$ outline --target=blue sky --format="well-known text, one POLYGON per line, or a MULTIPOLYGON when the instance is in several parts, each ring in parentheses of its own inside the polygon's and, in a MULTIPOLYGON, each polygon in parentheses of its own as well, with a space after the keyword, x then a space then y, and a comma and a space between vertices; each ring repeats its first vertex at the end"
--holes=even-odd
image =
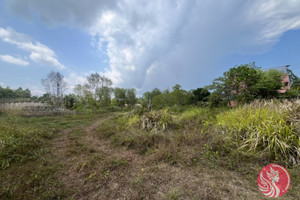
POLYGON ((231 0, 218 1, 196 0, 163 0, 144 1, 132 0, 101 1, 95 0, 78 1, 62 0, 41 1, 31 0, 0 0, 0 85, 4 86, 29 88, 34 95, 41 95, 44 91, 40 81, 51 71, 60 71, 64 76, 71 92, 75 84, 84 83, 85 77, 91 73, 96 72, 101 73, 113 80, 114 86, 130 88, 136 88, 139 94, 155 87, 163 89, 179 83, 187 90, 205 86, 231 67, 255 61, 258 66, 266 68, 289 64, 296 74, 300 76, 300 0, 267 0, 263 3, 258 0, 245 1, 231 0))

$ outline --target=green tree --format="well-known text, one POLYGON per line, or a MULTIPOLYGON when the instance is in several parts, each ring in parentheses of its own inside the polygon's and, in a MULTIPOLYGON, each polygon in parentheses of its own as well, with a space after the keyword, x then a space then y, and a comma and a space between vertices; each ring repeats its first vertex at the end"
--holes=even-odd
POLYGON ((129 106, 133 107, 134 106, 136 102, 136 98, 135 89, 127 89, 126 92, 126 102, 129 106))
POLYGON ((283 72, 282 72, 274 69, 266 71, 258 70, 259 75, 259 79, 255 85, 254 84, 255 96, 257 98, 269 99, 271 98, 278 97, 279 95, 278 90, 282 88, 283 86, 282 81, 284 76, 283 72))
POLYGON ((145 92, 143 95, 143 104, 149 106, 147 107, 151 107, 153 98, 161 94, 162 93, 158 88, 154 88, 151 92, 145 92))
POLYGON ((76 104, 76 95, 72 94, 69 94, 65 96, 64 99, 65 108, 70 109, 74 109, 76 104))
POLYGON ((192 98, 193 103, 195 103, 203 101, 207 101, 210 94, 210 92, 205 88, 196 88, 198 89, 194 90, 191 91, 193 95, 192 98))
POLYGON ((232 68, 231 68, 220 77, 214 80, 212 85, 206 87, 213 92, 211 97, 209 99, 211 105, 223 105, 231 100, 243 103, 248 102, 256 98, 272 98, 278 96, 278 91, 282 86, 282 80, 284 75, 281 71, 273 70, 263 71, 256 67, 254 63, 249 63, 251 64, 242 65, 232 68))
POLYGON ((153 98, 153 107, 156 108, 162 108, 166 106, 172 106, 176 105, 178 106, 182 106, 186 105, 191 104, 192 96, 193 95, 185 90, 182 90, 180 85, 178 84, 177 84, 173 87, 173 91, 171 92, 168 91, 170 90, 167 90, 158 95, 153 98))
POLYGON ((122 88, 114 88, 114 96, 116 101, 116 105, 120 107, 124 107, 124 106, 126 102, 126 89, 122 88))
POLYGON ((173 89, 171 90, 176 91, 181 89, 181 85, 177 84, 171 88, 173 89))
POLYGON ((99 99, 99 101, 102 107, 107 107, 109 106, 111 102, 111 98, 112 88, 106 86, 102 86, 102 87, 97 89, 96 94, 99 99))
POLYGON ((102 107, 103 108, 107 108, 111 103, 111 94, 113 90, 111 86, 112 86, 112 81, 108 78, 97 73, 93 73, 87 77, 87 81, 86 84, 82 85, 79 84, 75 86, 74 91, 79 97, 80 101, 76 103, 79 104, 81 109, 88 108, 90 109, 102 107))

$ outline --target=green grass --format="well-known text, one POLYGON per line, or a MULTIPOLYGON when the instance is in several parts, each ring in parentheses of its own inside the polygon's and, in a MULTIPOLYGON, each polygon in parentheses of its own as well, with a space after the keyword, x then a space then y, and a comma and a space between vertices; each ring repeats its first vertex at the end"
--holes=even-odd
MULTIPOLYGON (((0 199, 66 199, 70 193, 67 188, 64 187, 57 176, 57 172, 62 169, 62 164, 54 158, 49 150, 49 145, 51 140, 60 135, 60 131, 71 128, 86 125, 91 123, 91 120, 96 118, 96 115, 77 115, 67 116, 45 117, 24 117, 8 115, 1 115, 0 118, 0 177, 0 199)), ((75 131, 71 137, 78 138, 80 135, 80 131, 75 131)))
POLYGON ((289 155, 298 147, 299 131, 297 121, 300 115, 294 110, 289 108, 300 108, 292 104, 288 106, 279 103, 257 102, 247 106, 235 108, 214 109, 191 107, 182 109, 178 108, 178 112, 167 110, 144 112, 133 114, 132 112, 115 114, 99 125, 96 132, 86 128, 100 116, 94 114, 47 117, 36 117, 0 116, 0 156, 2 167, 0 171, 0 199, 70 199, 84 198, 78 194, 101 195, 105 200, 105 194, 114 194, 113 198, 121 197, 121 193, 135 199, 149 198, 154 199, 222 199, 220 197, 236 199, 250 199, 248 194, 256 194, 253 198, 262 197, 257 189, 256 176, 263 166, 273 163, 281 163, 287 167, 292 177, 292 185, 288 192, 283 199, 295 199, 300 195, 299 191, 300 179, 299 166, 290 164, 289 155), (53 155, 53 141, 61 141, 57 150, 59 157, 53 155), (62 176, 67 183, 62 183, 62 176), (80 186, 82 191, 76 191, 80 186))
POLYGON ((0 165, 1 169, 5 169, 15 162, 20 162, 22 163, 30 160, 34 160, 45 153, 43 147, 47 142, 48 140, 52 139, 55 134, 61 130, 73 127, 80 123, 84 125, 85 123, 89 123, 89 119, 93 118, 93 115, 71 115, 73 116, 57 117, 31 117, 9 116, 0 116, 0 149, 1 147, 0 156, 0 165))

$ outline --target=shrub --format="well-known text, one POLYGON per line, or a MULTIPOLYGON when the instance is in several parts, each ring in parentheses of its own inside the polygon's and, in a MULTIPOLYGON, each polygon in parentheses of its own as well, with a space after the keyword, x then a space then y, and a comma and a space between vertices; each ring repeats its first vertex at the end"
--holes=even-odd
POLYGON ((258 151, 267 150, 277 159, 281 159, 290 163, 291 164, 295 164, 299 162, 300 156, 300 139, 297 130, 297 126, 295 123, 291 123, 290 116, 292 111, 290 103, 288 105, 281 103, 272 101, 268 102, 264 101, 255 101, 254 103, 222 113, 218 114, 216 118, 218 127, 226 134, 237 143, 240 149, 247 149, 251 151, 258 151))

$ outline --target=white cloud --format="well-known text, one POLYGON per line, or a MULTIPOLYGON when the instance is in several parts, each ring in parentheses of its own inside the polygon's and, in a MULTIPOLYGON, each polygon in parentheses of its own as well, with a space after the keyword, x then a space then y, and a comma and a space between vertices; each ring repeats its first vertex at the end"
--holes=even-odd
POLYGON ((207 1, 203 0, 195 1, 191 0, 185 1, 164 1, 158 0, 150 1, 123 1, 119 2, 119 7, 102 13, 90 30, 90 34, 99 41, 98 49, 102 52, 104 47, 109 57, 110 69, 105 73, 118 85, 146 89, 171 86, 177 83, 183 83, 184 88, 192 88, 196 85, 200 86, 211 81, 211 74, 216 74, 223 58, 231 54, 260 54, 269 50, 279 39, 282 34, 289 30, 300 28, 300 0, 269 0, 262 3, 258 1, 207 1))
POLYGON ((74 26, 78 25, 84 27, 89 27, 94 21, 94 20, 102 10, 109 9, 117 5, 118 1, 116 0, 53 0, 44 1, 34 0, 21 0, 23 1, 15 0, 3 0, 13 12, 16 13, 24 19, 31 19, 36 17, 35 13, 31 11, 36 11, 36 13, 40 14, 40 20, 46 24, 50 26, 57 25, 57 24, 61 25, 74 26))
POLYGON ((31 91, 31 95, 34 96, 41 96, 46 93, 40 88, 43 88, 36 85, 29 84, 25 84, 23 85, 31 91))
POLYGON ((15 45, 20 49, 22 49, 30 53, 29 58, 33 61, 40 64, 45 65, 56 67, 58 69, 63 69, 66 67, 62 64, 57 60, 55 52, 51 49, 45 45, 38 42, 35 42, 31 40, 29 36, 25 35, 26 34, 19 33, 10 28, 5 29, 0 27, 0 38, 5 42, 15 45))
POLYGON ((13 57, 14 56, 8 55, 0 55, 0 59, 4 62, 21 66, 26 66, 30 64, 26 61, 22 59, 13 57))
POLYGON ((86 74, 82 75, 76 74, 78 73, 71 72, 69 75, 64 78, 64 79, 66 82, 68 88, 67 89, 66 93, 72 93, 74 88, 77 84, 84 84, 86 81, 86 74))
POLYGON ((261 54, 271 49, 285 32, 300 28, 300 0, 248 0, 244 1, 228 0, 219 1, 197 0, 150 0, 122 0, 110 1, 106 0, 100 1, 93 0, 79 1, 42 1, 26 0, 22 1, 10 0, 10 4, 13 10, 21 15, 30 17, 30 10, 34 10, 43 22, 53 25, 77 25, 89 30, 93 43, 97 45, 100 52, 105 52, 108 56, 109 67, 104 73, 112 79, 116 86, 133 87, 143 90, 158 87, 162 88, 179 83, 186 88, 194 88, 210 82, 212 78, 224 70, 221 59, 232 54, 261 54))

